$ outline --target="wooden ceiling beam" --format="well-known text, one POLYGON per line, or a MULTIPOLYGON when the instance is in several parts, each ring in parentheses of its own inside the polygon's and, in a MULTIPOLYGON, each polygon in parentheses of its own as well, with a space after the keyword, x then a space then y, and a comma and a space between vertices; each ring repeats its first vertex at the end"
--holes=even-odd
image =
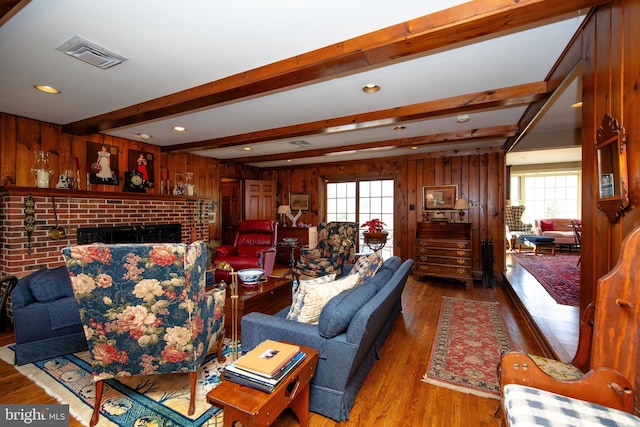
POLYGON ((269 93, 297 85, 308 84, 332 77, 362 71, 369 67, 388 64, 396 60, 458 43, 464 43, 476 38, 510 30, 571 12, 610 2, 602 0, 478 0, 415 19, 345 41, 202 85, 107 113, 63 125, 63 132, 81 135, 93 133, 153 120, 269 93))
POLYGON ((431 101, 388 109, 282 127, 181 144, 162 147, 163 152, 181 153, 232 147, 234 146, 320 134, 324 133, 329 128, 358 124, 362 128, 368 124, 375 125, 378 121, 393 119, 393 124, 397 125, 407 122, 448 115, 465 113, 499 107, 529 104, 546 96, 548 90, 545 82, 535 82, 525 84, 462 95, 431 101))
POLYGON ((518 125, 505 125, 499 126, 435 134, 416 137, 404 138, 382 141, 365 143, 336 147, 331 147, 320 149, 304 150, 279 154, 227 159, 220 160, 225 163, 255 163, 271 161, 293 160, 303 158, 325 156, 330 153, 337 153, 356 150, 368 150, 389 147, 408 147, 430 145, 444 143, 460 143, 472 141, 484 141, 494 139, 504 139, 515 135, 518 130, 518 125))

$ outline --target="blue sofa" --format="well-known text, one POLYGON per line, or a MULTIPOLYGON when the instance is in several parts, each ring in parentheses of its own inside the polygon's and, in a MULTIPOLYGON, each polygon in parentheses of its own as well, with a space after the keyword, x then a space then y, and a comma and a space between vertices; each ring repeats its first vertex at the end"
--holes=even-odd
POLYGON ((403 263, 399 257, 391 257, 385 261, 375 275, 361 286, 344 291, 330 300, 323 309, 317 326, 286 319, 289 307, 274 315, 259 313, 250 313, 242 317, 242 351, 249 351, 266 339, 285 341, 308 346, 320 350, 320 357, 315 375, 310 384, 310 410, 338 421, 347 420, 356 396, 368 373, 380 355, 379 351, 391 330, 391 326, 401 310, 401 296, 414 260, 408 260, 403 263))
POLYGON ((74 296, 68 272, 65 266, 55 268, 38 270, 20 279, 11 293, 15 336, 15 365, 21 365, 87 349, 87 344, 80 318, 78 306, 74 296))

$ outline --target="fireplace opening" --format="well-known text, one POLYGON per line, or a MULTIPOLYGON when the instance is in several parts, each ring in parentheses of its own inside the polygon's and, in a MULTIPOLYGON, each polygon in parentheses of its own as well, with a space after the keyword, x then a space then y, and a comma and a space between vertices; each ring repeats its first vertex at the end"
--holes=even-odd
POLYGON ((79 244, 102 243, 106 244, 125 243, 147 243, 151 242, 176 243, 181 243, 181 224, 159 224, 157 225, 107 226, 103 227, 87 228, 78 228, 77 236, 79 244))

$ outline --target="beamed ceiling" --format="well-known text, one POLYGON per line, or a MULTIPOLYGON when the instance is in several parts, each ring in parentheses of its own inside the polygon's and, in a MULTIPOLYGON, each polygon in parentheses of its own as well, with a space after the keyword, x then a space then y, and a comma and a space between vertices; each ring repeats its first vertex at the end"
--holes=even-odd
POLYGON ((183 152, 261 167, 273 167, 456 151, 526 149, 527 140, 541 134, 572 131, 580 127, 580 110, 568 106, 581 98, 577 69, 580 61, 579 45, 572 43, 591 8, 607 2, 578 0, 516 1, 349 1, 259 1, 232 2, 148 0, 128 1, 66 0, 62 2, 34 0, 0 2, 0 76, 0 111, 62 125, 65 132, 81 136, 97 132, 157 145, 165 152, 183 152), (103 70, 55 49, 75 35, 128 59, 120 64, 103 70), (33 84, 47 84, 62 91, 57 96, 36 91, 33 84), (380 85, 378 93, 363 93, 364 84, 380 85), (460 124, 456 118, 469 114, 469 120, 460 124), (183 133, 171 129, 177 125, 187 128, 183 133))

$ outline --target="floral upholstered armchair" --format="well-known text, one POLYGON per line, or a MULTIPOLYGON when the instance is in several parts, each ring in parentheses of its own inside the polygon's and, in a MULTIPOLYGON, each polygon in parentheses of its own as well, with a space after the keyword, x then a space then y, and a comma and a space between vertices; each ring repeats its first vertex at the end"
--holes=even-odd
POLYGON ((120 376, 145 375, 166 373, 189 372, 191 393, 189 415, 193 414, 195 405, 194 396, 198 369, 208 352, 211 343, 217 343, 219 360, 224 332, 224 311, 225 289, 205 290, 206 248, 204 242, 195 242, 189 245, 180 243, 118 244, 111 245, 95 244, 67 247, 62 250, 78 305, 88 345, 96 389, 96 396, 91 425, 95 425, 99 417, 103 387, 103 380, 120 376))
POLYGON ((318 236, 318 242, 316 247, 312 249, 301 248, 300 253, 300 259, 296 267, 296 272, 301 275, 315 277, 322 276, 335 273, 338 278, 342 273, 343 265, 354 263, 355 251, 355 247, 358 236, 359 224, 350 222, 331 222, 327 223, 320 223, 317 228, 318 236))

